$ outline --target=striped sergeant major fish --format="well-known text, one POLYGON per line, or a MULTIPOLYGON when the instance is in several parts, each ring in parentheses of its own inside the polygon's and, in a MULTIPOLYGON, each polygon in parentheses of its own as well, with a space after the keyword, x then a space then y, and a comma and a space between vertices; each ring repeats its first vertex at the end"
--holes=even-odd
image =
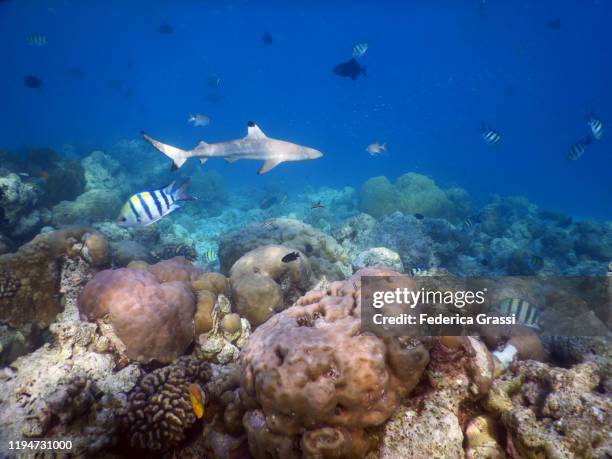
POLYGON ((591 111, 585 118, 591 130, 594 140, 601 140, 603 133, 603 123, 600 118, 596 115, 594 111, 591 111))
POLYGON ((42 34, 35 33, 30 35, 27 38, 27 43, 32 46, 43 46, 47 44, 47 39, 46 35, 42 34))
POLYGON ((573 161, 577 160, 584 155, 588 146, 592 143, 591 137, 587 137, 580 140, 573 144, 569 149, 566 156, 567 159, 573 161))
POLYGON ((196 200, 195 198, 187 194, 186 189, 189 183, 189 179, 186 179, 177 186, 175 180, 169 185, 160 189, 140 192, 131 196, 123 206, 118 217, 118 224, 125 227, 138 226, 147 226, 159 220, 173 211, 181 207, 180 202, 196 200))
POLYGON ((499 144, 501 142, 502 138, 501 134, 497 131, 487 126, 483 123, 481 127, 478 131, 483 139, 486 143, 492 146, 499 144))
POLYGON ((516 319, 516 323, 523 325, 527 327, 539 330, 541 328, 540 321, 540 312, 537 307, 522 299, 516 298, 506 298, 495 307, 497 311, 505 315, 515 315, 516 319))
POLYGON ((369 47, 369 44, 364 42, 365 43, 358 43, 353 46, 352 51, 352 57, 356 59, 358 59, 365 55, 369 47))

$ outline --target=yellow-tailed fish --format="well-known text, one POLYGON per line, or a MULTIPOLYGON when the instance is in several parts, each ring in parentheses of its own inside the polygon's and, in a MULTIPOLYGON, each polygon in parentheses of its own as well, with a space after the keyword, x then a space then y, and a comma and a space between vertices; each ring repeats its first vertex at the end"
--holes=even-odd
POLYGON ((201 419, 204 415, 205 411, 206 396, 199 384, 191 383, 188 387, 189 393, 192 409, 197 419, 201 419))
POLYGON ((125 227, 136 226, 147 226, 159 220, 173 211, 181 207, 179 203, 183 201, 190 201, 196 199, 188 194, 186 190, 190 179, 186 179, 177 186, 175 181, 163 188, 154 190, 139 192, 130 197, 121 210, 118 219, 118 224, 125 227))

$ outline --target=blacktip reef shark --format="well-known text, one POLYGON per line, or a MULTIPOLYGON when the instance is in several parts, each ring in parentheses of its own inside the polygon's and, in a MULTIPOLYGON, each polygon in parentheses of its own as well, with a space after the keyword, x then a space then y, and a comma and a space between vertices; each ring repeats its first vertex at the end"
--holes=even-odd
POLYGON ((158 150, 173 160, 172 171, 180 168, 189 158, 197 157, 202 165, 210 158, 219 157, 230 163, 241 159, 260 160, 265 161, 258 172, 259 176, 267 172, 283 162, 308 160, 320 158, 324 155, 318 150, 286 141, 271 138, 267 137, 257 125, 249 121, 247 134, 245 138, 210 144, 202 141, 193 150, 183 150, 157 141, 141 131, 144 138, 158 150))

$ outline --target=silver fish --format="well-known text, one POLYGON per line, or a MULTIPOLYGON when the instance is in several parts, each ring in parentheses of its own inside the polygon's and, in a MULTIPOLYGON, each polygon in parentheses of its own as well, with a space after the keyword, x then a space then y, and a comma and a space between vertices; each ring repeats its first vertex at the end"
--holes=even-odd
POLYGON ((497 131, 483 124, 479 131, 484 141, 488 144, 493 146, 498 144, 501 142, 502 138, 501 134, 497 131))
POLYGON ((603 123, 599 117, 598 117, 592 110, 589 115, 585 117, 590 128, 594 139, 600 141, 603 136, 603 123))
POLYGON ((381 143, 376 142, 371 144, 366 147, 366 151, 371 155, 373 156, 379 154, 386 151, 386 142, 381 144, 381 143))
POLYGON ((321 158, 324 154, 315 149, 297 144, 267 137, 255 123, 249 121, 247 136, 241 139, 211 144, 202 141, 193 150, 183 150, 160 142, 141 132, 144 138, 157 149, 173 160, 173 170, 180 168, 189 158, 197 157, 202 165, 210 158, 224 158, 226 162, 232 163, 240 159, 263 160, 264 162, 258 172, 259 175, 264 174, 281 163, 289 161, 300 161, 321 158))
POLYGON ((358 43, 353 46, 352 51, 352 57, 356 59, 361 58, 367 51, 369 47, 369 43, 358 43))
POLYGON ((193 124, 193 126, 197 127, 202 126, 206 126, 210 124, 210 118, 206 115, 201 114, 197 113, 198 114, 189 114, 188 121, 188 122, 193 124))
POLYGON ((574 161, 577 160, 584 155, 588 146, 592 141, 590 137, 588 137, 578 141, 571 146, 568 151, 566 156, 568 160, 574 161))

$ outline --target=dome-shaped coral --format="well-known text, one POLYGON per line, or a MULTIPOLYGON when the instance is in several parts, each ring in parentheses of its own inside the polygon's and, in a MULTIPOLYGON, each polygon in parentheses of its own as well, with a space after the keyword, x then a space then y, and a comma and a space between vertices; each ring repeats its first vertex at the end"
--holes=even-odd
POLYGON ((188 283, 175 281, 161 283, 151 272, 140 270, 123 268, 116 270, 107 270, 99 272, 85 287, 79 299, 79 310, 91 320, 100 319, 107 315, 117 335, 126 346, 129 358, 144 362, 148 362, 154 359, 163 362, 170 362, 182 354, 193 339, 193 319, 195 311, 195 297, 188 283))

